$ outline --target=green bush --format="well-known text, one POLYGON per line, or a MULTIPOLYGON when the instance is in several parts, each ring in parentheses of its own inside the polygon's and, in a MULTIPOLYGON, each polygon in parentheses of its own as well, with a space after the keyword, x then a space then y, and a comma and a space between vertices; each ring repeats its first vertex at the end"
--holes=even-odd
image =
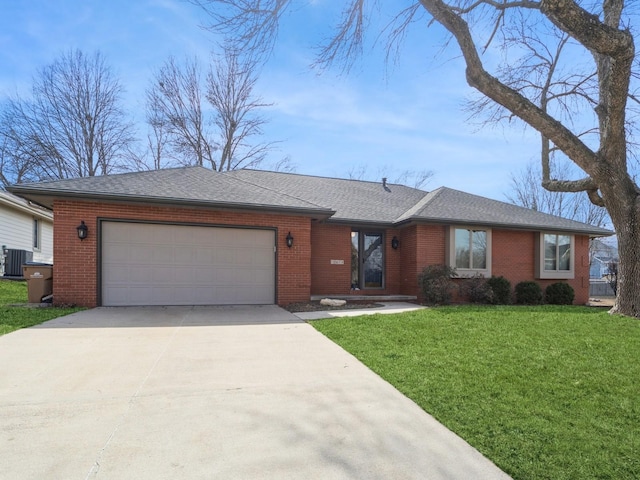
POLYGON ((557 282, 547 286, 545 290, 545 302, 549 304, 560 305, 572 305, 575 296, 574 289, 568 283, 557 282))
POLYGON ((472 277, 465 279, 460 286, 461 293, 467 297, 472 303, 493 303, 494 294, 486 279, 481 274, 477 274, 472 277))
POLYGON ((496 304, 501 304, 505 305, 511 303, 511 284, 509 280, 502 276, 497 277, 493 276, 487 280, 487 285, 491 288, 493 295, 491 303, 496 304))
POLYGON ((435 304, 442 305, 451 303, 452 293, 455 288, 455 284, 451 278, 457 276, 456 269, 445 265, 431 265, 424 268, 422 272, 418 275, 418 282, 425 300, 429 304, 435 304))
POLYGON ((534 281, 524 281, 517 284, 515 288, 515 293, 516 303, 521 304, 537 305, 542 303, 543 295, 540 285, 534 281))

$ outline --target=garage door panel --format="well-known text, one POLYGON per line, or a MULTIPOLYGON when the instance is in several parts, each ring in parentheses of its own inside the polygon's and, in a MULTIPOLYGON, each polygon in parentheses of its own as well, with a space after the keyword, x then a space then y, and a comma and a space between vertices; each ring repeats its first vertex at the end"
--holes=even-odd
POLYGON ((273 304, 275 297, 275 234, 273 230, 145 224, 120 222, 102 222, 102 305, 178 305, 201 304, 273 304))
POLYGON ((175 261, 180 264, 193 266, 198 265, 198 260, 195 256, 195 251, 191 248, 176 248, 175 252, 173 253, 175 261))
POLYGON ((239 229, 225 229, 224 231, 216 232, 214 236, 209 232, 205 232, 207 235, 209 241, 215 241, 219 244, 224 245, 234 244, 238 242, 238 238, 237 240, 239 229))

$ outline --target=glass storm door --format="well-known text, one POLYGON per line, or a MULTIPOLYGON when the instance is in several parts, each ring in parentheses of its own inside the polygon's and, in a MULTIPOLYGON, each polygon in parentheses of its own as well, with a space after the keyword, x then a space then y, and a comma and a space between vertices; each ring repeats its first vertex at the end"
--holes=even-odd
POLYGON ((382 288, 384 276, 384 260, 383 237, 383 233, 352 231, 351 236, 352 243, 351 248, 352 253, 351 264, 351 288, 356 289, 361 289, 382 288))

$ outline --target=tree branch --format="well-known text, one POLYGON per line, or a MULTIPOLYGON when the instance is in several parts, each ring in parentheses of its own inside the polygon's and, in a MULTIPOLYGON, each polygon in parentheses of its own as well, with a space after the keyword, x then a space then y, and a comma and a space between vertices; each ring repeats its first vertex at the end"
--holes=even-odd
POLYGON ((542 0, 540 4, 540 11, 562 30, 569 33, 587 48, 601 54, 614 57, 623 56, 628 56, 629 52, 633 55, 633 37, 629 31, 624 31, 601 22, 598 17, 582 8, 572 0, 542 0))
POLYGON ((455 37, 460 47, 467 66, 466 73, 468 83, 473 87, 523 120, 549 139, 588 173, 597 167, 598 156, 567 128, 558 121, 546 113, 517 91, 505 85, 486 71, 479 57, 467 23, 447 5, 440 0, 420 0, 425 9, 455 37))
POLYGON ((455 13, 462 15, 472 11, 481 5, 491 6, 497 10, 502 11, 513 8, 540 9, 540 3, 536 1, 532 1, 526 0, 510 2, 498 2, 491 0, 478 0, 469 6, 464 8, 454 6, 450 7, 455 13))

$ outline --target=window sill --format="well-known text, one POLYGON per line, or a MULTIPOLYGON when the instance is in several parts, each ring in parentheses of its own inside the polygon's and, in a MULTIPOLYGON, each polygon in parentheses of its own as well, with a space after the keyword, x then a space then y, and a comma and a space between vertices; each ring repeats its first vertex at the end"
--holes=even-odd
POLYGON ((491 272, 485 269, 481 270, 477 269, 456 269, 457 276, 453 278, 471 278, 477 276, 481 276, 485 278, 491 278, 491 272))
POLYGON ((574 279, 575 275, 573 271, 544 271, 539 274, 538 279, 556 279, 560 280, 564 279, 565 280, 574 279))

